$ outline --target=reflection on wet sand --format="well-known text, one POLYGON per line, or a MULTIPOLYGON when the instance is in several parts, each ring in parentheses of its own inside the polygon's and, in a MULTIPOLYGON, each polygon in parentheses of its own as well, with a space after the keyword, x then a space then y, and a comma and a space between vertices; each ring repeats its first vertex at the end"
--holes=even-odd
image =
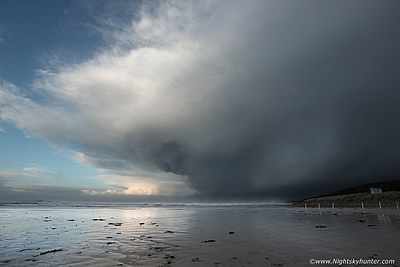
POLYGON ((330 211, 308 210, 306 214, 303 209, 287 207, 263 205, 218 206, 196 205, 165 205, 161 206, 103 208, 0 208, 0 237, 2 241, 0 251, 0 262, 12 266, 29 265, 33 263, 41 265, 51 264, 55 265, 66 264, 115 266, 119 265, 152 266, 261 266, 300 265, 308 265, 309 258, 360 258, 395 259, 400 261, 396 248, 400 235, 400 214, 364 213, 341 210, 334 214, 330 211))

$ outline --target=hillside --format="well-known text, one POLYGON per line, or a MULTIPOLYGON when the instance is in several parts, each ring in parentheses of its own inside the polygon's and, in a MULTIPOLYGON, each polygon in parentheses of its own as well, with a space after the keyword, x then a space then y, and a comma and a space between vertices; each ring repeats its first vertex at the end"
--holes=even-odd
POLYGON ((396 202, 400 202, 400 180, 394 180, 390 181, 370 183, 361 185, 332 192, 328 194, 317 196, 310 197, 298 202, 292 202, 296 205, 304 205, 304 203, 311 205, 318 203, 322 205, 330 205, 331 202, 333 202, 337 205, 345 206, 350 205, 360 205, 354 203, 368 202, 368 205, 377 206, 379 201, 381 201, 383 205, 394 206, 396 205, 396 202), (370 187, 381 188, 383 192, 382 194, 371 194, 369 189, 370 187))
POLYGON ((327 196, 312 198, 311 198, 304 200, 305 203, 318 202, 326 202, 345 203, 358 202, 358 203, 362 201, 364 202, 371 201, 369 202, 380 201, 399 201, 400 199, 400 191, 389 191, 381 194, 361 193, 356 193, 343 195, 327 196))
POLYGON ((311 198, 320 198, 330 196, 337 196, 353 194, 362 193, 370 193, 369 187, 370 188, 372 187, 381 188, 383 192, 394 191, 399 191, 400 193, 400 180, 392 180, 390 181, 382 182, 378 182, 366 184, 361 185, 332 192, 324 195, 316 196, 304 199, 303 201, 304 201, 311 198))

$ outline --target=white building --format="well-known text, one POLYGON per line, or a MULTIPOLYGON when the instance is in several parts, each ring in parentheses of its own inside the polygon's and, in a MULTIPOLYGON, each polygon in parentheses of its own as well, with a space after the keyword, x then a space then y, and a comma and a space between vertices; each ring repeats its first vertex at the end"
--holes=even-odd
POLYGON ((371 192, 371 194, 381 194, 382 193, 382 189, 380 188, 369 188, 371 192))

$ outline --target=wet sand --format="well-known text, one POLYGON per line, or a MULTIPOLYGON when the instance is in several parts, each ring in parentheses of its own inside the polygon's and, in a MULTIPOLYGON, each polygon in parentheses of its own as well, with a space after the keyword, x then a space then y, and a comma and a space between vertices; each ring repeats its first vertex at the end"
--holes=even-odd
POLYGON ((395 259, 397 264, 385 266, 397 266, 400 262, 399 246, 400 234, 400 212, 392 209, 389 214, 382 213, 364 213, 350 209, 342 210, 338 209, 334 215, 330 209, 309 209, 288 207, 264 205, 155 205, 153 206, 127 207, 4 207, 0 208, 0 263, 9 266, 37 265, 42 266, 177 266, 310 266, 309 262, 310 258, 321 259, 347 258, 364 259, 395 259))

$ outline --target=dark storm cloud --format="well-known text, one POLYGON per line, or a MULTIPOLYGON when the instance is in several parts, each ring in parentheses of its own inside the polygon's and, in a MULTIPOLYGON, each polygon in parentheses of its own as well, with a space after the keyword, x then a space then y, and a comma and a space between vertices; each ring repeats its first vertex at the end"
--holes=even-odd
POLYGON ((261 25, 256 25, 252 28, 238 28, 241 38, 227 48, 235 67, 229 78, 225 80, 207 103, 199 103, 201 109, 193 123, 187 125, 205 134, 193 136, 203 149, 192 151, 190 141, 182 142, 178 139, 166 144, 159 144, 152 160, 165 171, 188 175, 194 187, 200 191, 218 196, 254 196, 285 195, 291 197, 327 191, 354 184, 399 177, 400 166, 398 152, 400 145, 398 135, 400 128, 400 120, 399 66, 400 54, 398 50, 400 39, 396 25, 400 22, 395 12, 394 3, 338 3, 298 4, 296 11, 292 11, 293 5, 286 3, 270 6, 279 14, 288 14, 272 21, 255 12, 255 17, 261 25))
MULTIPOLYGON (((76 69, 61 69, 60 78, 45 77, 42 84, 52 95, 79 108, 68 111, 68 119, 79 125, 80 129, 70 128, 49 116, 48 124, 37 125, 22 118, 13 120, 19 125, 55 143, 67 143, 77 150, 90 155, 92 165, 100 167, 105 161, 109 170, 114 165, 127 169, 132 165, 148 170, 155 168, 175 174, 188 176, 191 186, 201 194, 211 197, 260 198, 273 197, 294 198, 331 191, 350 185, 400 177, 400 165, 398 153, 400 147, 400 94, 399 87, 400 37, 398 29, 400 18, 396 12, 400 6, 396 1, 355 1, 315 2, 307 1, 257 1, 227 5, 216 5, 211 11, 203 7, 201 16, 195 16, 198 6, 164 6, 151 18, 144 16, 138 26, 134 26, 135 41, 142 38, 148 46, 132 51, 130 55, 124 55, 122 69, 128 70, 128 75, 111 73, 106 81, 92 76, 90 67, 96 60, 76 69), (178 11, 183 11, 187 14, 189 26, 184 27, 178 11), (111 87, 115 95, 102 98, 111 87), (164 17, 164 13, 177 15, 164 17), (68 79, 68 87, 62 81, 68 79), (91 88, 98 90, 94 95, 91 88)), ((106 65, 110 71, 122 64, 111 58, 106 65)), ((41 113, 42 109, 33 105, 27 111, 41 113)), ((2 119, 10 119, 12 112, 8 110, 2 119)), ((126 46, 127 34, 119 34, 126 46)), ((64 114, 65 110, 59 109, 53 112, 64 114)))

